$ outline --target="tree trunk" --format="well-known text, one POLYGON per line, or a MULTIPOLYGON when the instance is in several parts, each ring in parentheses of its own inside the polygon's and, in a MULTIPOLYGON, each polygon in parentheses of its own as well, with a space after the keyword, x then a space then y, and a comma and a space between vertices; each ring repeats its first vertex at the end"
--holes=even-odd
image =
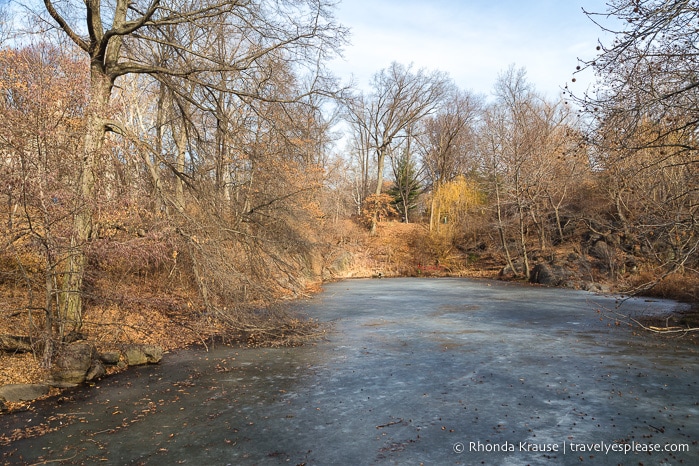
POLYGON ((176 207, 179 212, 183 212, 185 203, 184 194, 184 182, 180 177, 184 173, 185 167, 185 161, 187 146, 187 134, 183 124, 175 138, 175 142, 177 149, 177 153, 175 163, 175 168, 178 173, 174 180, 175 186, 175 201, 176 207))
POLYGON ((546 250, 546 228, 545 224, 543 220, 540 221, 537 213, 533 209, 529 209, 530 216, 537 230, 537 234, 539 243, 539 247, 542 251, 546 250))
POLYGON ((71 332, 79 332, 82 326, 83 308, 83 288, 86 260, 86 246, 91 236, 93 215, 92 203, 95 195, 95 175, 98 156, 103 144, 106 128, 103 118, 110 98, 112 87, 111 79, 101 70, 101 63, 91 65, 91 101, 88 109, 84 143, 74 209, 70 247, 64 265, 62 276, 63 277, 59 302, 59 312, 61 335, 64 336, 71 332))
MULTIPOLYGON (((380 195, 382 191, 383 175, 385 160, 386 150, 383 146, 377 150, 377 184, 375 192, 376 195, 380 195)), ((377 233, 378 214, 379 213, 375 212, 372 217, 372 221, 370 231, 370 235, 374 237, 377 233)))
POLYGON ((518 275, 518 273, 514 266, 507 244, 502 217, 501 204, 499 188, 499 184, 497 180, 495 181, 496 203, 498 225, 498 229, 499 235, 504 252, 505 252, 507 264, 515 275, 518 275))
POLYGON ((524 207, 520 204, 518 206, 519 220, 520 240, 520 244, 522 252, 523 263, 524 267, 524 273, 525 279, 529 277, 530 272, 530 268, 526 243, 526 231, 524 207))

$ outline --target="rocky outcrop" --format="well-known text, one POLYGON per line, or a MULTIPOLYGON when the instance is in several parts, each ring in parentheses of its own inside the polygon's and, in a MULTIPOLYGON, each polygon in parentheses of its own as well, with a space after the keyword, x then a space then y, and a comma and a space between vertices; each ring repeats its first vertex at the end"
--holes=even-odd
POLYGON ((7 408, 5 402, 29 401, 48 395, 50 387, 69 388, 104 377, 107 373, 107 366, 115 366, 123 368, 127 365, 137 365, 158 363, 162 360, 163 352, 162 348, 156 345, 141 345, 135 344, 127 346, 122 352, 116 351, 110 351, 99 354, 93 345, 83 341, 65 344, 58 352, 53 362, 48 383, 44 384, 13 384, 0 386, 0 412, 4 412, 7 408))
POLYGON ((73 387, 83 383, 99 379, 107 373, 106 366, 112 365, 137 365, 158 363, 162 360, 163 351, 161 347, 154 345, 129 345, 124 349, 123 354, 119 352, 106 352, 99 355, 94 346, 85 342, 77 342, 65 346, 60 350, 55 359, 52 367, 50 385, 61 388, 73 387))
POLYGON ((354 255, 348 251, 340 251, 326 266, 323 271, 323 279, 327 280, 339 277, 343 277, 351 267, 354 260, 354 255))

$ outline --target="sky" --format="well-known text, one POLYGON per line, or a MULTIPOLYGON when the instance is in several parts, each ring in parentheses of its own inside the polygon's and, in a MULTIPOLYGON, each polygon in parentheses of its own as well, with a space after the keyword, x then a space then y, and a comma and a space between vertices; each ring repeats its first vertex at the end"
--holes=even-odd
POLYGON ((345 47, 344 58, 333 60, 330 68, 345 83, 352 78, 360 89, 369 90, 372 76, 395 61, 407 65, 412 63, 415 69, 446 71, 461 89, 490 96, 497 77, 511 65, 526 69, 528 81, 541 93, 552 99, 557 99, 567 82, 574 92, 582 93, 593 81, 592 74, 576 75, 576 83, 570 83, 579 58, 590 59, 595 57, 598 40, 608 43, 610 38, 582 12, 583 6, 587 11, 606 12, 605 0, 341 0, 335 13, 338 21, 351 30, 350 45, 345 47))

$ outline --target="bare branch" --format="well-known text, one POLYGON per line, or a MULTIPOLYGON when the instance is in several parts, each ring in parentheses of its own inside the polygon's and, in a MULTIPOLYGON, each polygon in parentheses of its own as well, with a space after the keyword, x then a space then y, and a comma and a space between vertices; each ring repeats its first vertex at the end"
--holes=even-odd
POLYGON ((51 0, 44 0, 44 4, 47 10, 53 19, 57 22, 59 26, 73 42, 86 52, 90 52, 90 47, 68 24, 62 16, 58 13, 53 4, 51 0))

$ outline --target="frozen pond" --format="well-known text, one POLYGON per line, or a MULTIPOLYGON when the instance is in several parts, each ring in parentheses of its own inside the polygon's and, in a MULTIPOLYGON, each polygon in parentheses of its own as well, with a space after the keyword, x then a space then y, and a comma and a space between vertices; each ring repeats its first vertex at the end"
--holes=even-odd
MULTIPOLYGON (((461 279, 348 280, 326 286, 322 294, 299 306, 310 316, 335 323, 328 339, 302 348, 189 350, 166 356, 162 365, 139 368, 52 401, 38 412, 0 417, 0 427, 6 434, 19 425, 42 425, 57 429, 41 437, 17 441, 2 448, 4 463, 127 464, 259 465, 482 464, 699 464, 699 364, 696 347, 685 340, 633 335, 632 330, 601 318, 596 309, 614 307, 614 300, 584 292, 461 279)), ((627 301, 621 312, 652 313, 667 310, 672 303, 636 301, 627 301)))

